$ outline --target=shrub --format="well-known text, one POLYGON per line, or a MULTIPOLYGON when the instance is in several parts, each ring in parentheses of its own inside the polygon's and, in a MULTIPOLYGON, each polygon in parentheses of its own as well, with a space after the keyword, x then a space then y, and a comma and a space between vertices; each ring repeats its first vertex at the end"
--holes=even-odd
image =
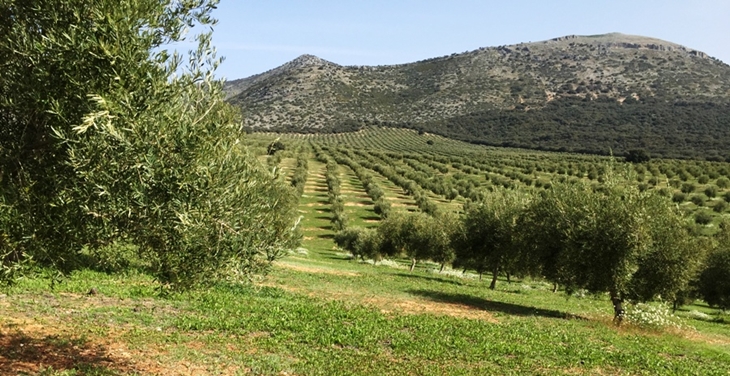
POLYGON ((696 187, 694 184, 690 183, 683 183, 681 186, 681 191, 684 193, 691 193, 695 191, 696 187))
POLYGON ((663 196, 664 197, 671 197, 671 192, 668 188, 664 187, 662 188, 661 188, 657 191, 659 195, 663 196))
POLYGON ((729 179, 725 177, 721 177, 716 180, 716 186, 720 188, 721 189, 725 189, 729 187, 730 187, 730 179, 729 179))
POLYGON ((679 192, 675 192, 672 197, 672 201, 676 203, 681 203, 685 201, 686 199, 686 194, 679 192))
POLYGON ((717 193, 718 190, 716 186, 712 185, 709 185, 704 191, 705 195, 709 198, 713 198, 716 197, 717 193))
POLYGON ((690 200, 691 202, 698 206, 703 206, 706 200, 706 199, 704 196, 700 195, 695 195, 690 198, 690 200))
POLYGON ((713 206, 713 210, 718 213, 721 213, 725 211, 728 205, 726 201, 722 200, 721 201, 717 201, 713 206))
POLYGON ((695 215, 695 223, 702 225, 706 225, 710 223, 711 222, 713 218, 712 214, 708 213, 707 211, 701 210, 702 211, 698 211, 695 215))

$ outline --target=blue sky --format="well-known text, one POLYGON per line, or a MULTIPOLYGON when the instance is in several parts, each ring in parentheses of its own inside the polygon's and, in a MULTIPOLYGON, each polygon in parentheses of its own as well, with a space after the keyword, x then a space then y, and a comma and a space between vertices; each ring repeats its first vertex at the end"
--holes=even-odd
POLYGON ((693 48, 730 63, 730 0, 581 0, 540 1, 516 0, 493 1, 459 0, 360 0, 223 0, 213 15, 220 20, 214 31, 214 41, 219 53, 227 58, 218 71, 218 75, 230 79, 242 78, 274 68, 303 54, 312 54, 341 65, 382 65, 404 63, 487 47, 543 40, 571 34, 590 35, 617 32, 659 38, 693 48))

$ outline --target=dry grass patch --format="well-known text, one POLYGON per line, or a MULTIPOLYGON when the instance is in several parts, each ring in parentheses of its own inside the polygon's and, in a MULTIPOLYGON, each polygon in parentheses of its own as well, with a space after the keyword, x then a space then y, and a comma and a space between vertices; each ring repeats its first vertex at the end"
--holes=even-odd
MULTIPOLYGON (((359 273, 326 268, 309 266, 305 266, 286 263, 282 262, 279 262, 275 265, 289 269, 301 272, 312 273, 319 274, 317 273, 343 276, 356 277, 361 275, 359 273)), ((280 285, 276 287, 281 287, 280 285)))

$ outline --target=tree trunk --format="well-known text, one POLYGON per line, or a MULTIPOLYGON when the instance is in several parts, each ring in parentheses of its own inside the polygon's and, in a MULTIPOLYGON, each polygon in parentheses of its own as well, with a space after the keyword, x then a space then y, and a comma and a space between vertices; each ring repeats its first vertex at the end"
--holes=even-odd
POLYGON ((481 270, 479 273, 479 280, 481 281, 482 280, 482 276, 483 272, 481 270))
POLYGON ((508 272, 506 272, 506 278, 508 283, 511 284, 511 274, 508 272))
POLYGON ((556 293, 558 289, 558 285, 555 281, 553 284, 553 287, 552 292, 555 293, 556 293))
POLYGON ((613 321, 616 326, 620 326, 622 322, 625 312, 622 306, 623 300, 615 290, 611 290, 609 293, 614 310, 614 317, 613 321))
POLYGON ((440 273, 442 272, 445 266, 445 263, 442 263, 440 267, 439 272, 440 273))
POLYGON ((416 260, 417 259, 413 258, 410 267, 409 271, 412 272, 414 269, 416 264, 416 260))
POLYGON ((489 288, 493 290, 496 288, 496 284, 499 270, 499 265, 498 265, 493 269, 493 273, 492 280, 490 284, 489 288))

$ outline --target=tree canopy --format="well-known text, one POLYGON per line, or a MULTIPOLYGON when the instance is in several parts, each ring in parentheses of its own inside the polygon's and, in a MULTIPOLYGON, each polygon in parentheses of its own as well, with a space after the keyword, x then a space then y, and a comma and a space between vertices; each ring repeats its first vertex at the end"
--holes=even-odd
POLYGON ((76 267, 81 246, 97 247, 118 239, 135 243, 160 282, 181 288, 203 282, 227 270, 243 277, 262 270, 286 248, 296 244, 294 197, 290 189, 264 168, 240 144, 239 114, 222 101, 222 84, 212 76, 220 61, 211 45, 211 31, 194 35, 197 46, 184 57, 166 48, 172 43, 192 39, 185 32, 197 26, 209 30, 216 23, 209 15, 218 2, 214 0, 173 1, 145 0, 114 1, 4 0, 0 2, 0 66, 0 175, 0 258, 4 270, 16 270, 18 264, 33 261, 67 271, 76 267))

